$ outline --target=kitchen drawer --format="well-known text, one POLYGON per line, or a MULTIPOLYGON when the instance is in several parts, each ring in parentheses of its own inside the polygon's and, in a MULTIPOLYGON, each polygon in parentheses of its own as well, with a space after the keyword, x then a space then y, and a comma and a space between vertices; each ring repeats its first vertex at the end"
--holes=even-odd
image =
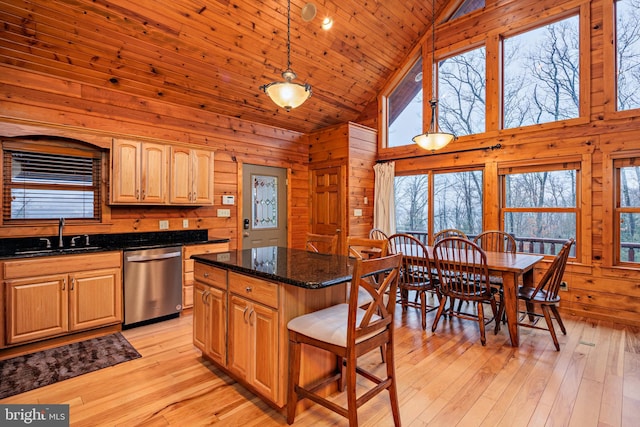
POLYGON ((227 290, 227 270, 207 265, 202 263, 196 262, 194 269, 194 276, 195 280, 215 287, 223 290, 227 290))
POLYGON ((264 280, 237 273, 231 271, 229 274, 229 290, 236 294, 271 307, 276 308, 278 307, 278 285, 264 280))

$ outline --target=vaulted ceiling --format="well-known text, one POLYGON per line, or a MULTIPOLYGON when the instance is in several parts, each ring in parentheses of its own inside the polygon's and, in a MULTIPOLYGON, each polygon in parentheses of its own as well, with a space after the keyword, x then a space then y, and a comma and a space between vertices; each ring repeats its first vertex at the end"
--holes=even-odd
MULTIPOLYGON (((296 82, 312 84, 313 95, 306 103, 290 112, 280 109, 258 88, 262 85, 280 79, 287 64, 287 0, 0 0, 2 27, 0 34, 0 62, 14 67, 118 91, 144 99, 150 98, 302 132, 308 132, 348 121, 358 121, 389 78, 431 26, 431 1, 385 0, 315 0, 316 16, 307 22, 301 15, 308 0, 291 0, 291 66, 298 75, 296 82), (327 31, 321 29, 321 21, 326 15, 334 19, 333 27, 327 31)), ((446 0, 434 0, 442 6, 446 0)))

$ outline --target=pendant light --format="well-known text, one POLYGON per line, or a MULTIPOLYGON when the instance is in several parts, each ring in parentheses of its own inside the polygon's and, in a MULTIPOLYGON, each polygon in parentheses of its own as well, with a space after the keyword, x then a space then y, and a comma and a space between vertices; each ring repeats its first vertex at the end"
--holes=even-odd
POLYGON ((291 50, 290 45, 291 0, 288 0, 287 19, 287 68, 282 74, 284 81, 274 82, 260 86, 260 89, 266 93, 274 103, 288 112, 292 109, 301 105, 311 96, 312 92, 311 86, 308 83, 302 84, 292 82, 297 76, 291 68, 290 54, 291 50))
POLYGON ((436 97, 436 84, 437 66, 435 58, 435 7, 434 5, 436 0, 432 0, 432 99, 430 100, 431 114, 431 120, 429 129, 427 133, 414 136, 411 140, 425 150, 429 150, 433 151, 441 149, 457 138, 451 133, 442 132, 438 129, 436 113, 437 109, 438 101, 436 97))

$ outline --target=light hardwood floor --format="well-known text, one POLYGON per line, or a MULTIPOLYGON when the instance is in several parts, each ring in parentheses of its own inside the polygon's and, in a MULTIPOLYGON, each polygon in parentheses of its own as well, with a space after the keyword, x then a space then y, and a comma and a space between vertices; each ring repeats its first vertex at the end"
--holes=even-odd
MULTIPOLYGON (((560 337, 561 351, 556 352, 547 331, 521 330, 521 346, 517 349, 509 346, 505 327, 497 336, 488 331, 486 348, 481 346, 477 326, 474 322, 457 319, 443 321, 434 335, 430 330, 433 313, 428 316, 427 333, 420 328, 420 320, 415 310, 409 309, 406 314, 398 313, 396 335, 396 367, 402 423, 407 426, 637 426, 640 419, 640 328, 565 316, 569 334, 560 337)), ((125 336, 141 354, 142 358, 5 399, 1 403, 70 403, 71 426, 193 426, 217 424, 223 426, 267 426, 286 425, 285 418, 201 358, 191 342, 192 315, 186 313, 181 318, 124 331, 125 336)), ((387 393, 382 393, 359 410, 360 424, 364 426, 392 426, 387 393)), ((320 426, 347 425, 342 418, 316 405, 296 416, 295 426, 320 426)), ((374 351, 360 360, 369 366, 380 364, 380 352, 374 351)))

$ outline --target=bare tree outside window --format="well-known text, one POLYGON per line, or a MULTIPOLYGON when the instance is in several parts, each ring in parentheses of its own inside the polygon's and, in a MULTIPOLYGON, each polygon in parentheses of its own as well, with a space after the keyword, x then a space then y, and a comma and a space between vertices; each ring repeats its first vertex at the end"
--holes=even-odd
POLYGON ((505 199, 503 206, 503 212, 504 230, 513 235, 523 251, 551 255, 555 255, 564 242, 568 239, 577 235, 578 202, 577 200, 578 188, 577 184, 578 170, 572 168, 555 170, 552 164, 548 170, 520 173, 516 170, 505 174, 503 179, 505 199))
POLYGON ((429 176, 425 174, 420 175, 396 176, 394 184, 395 185, 396 229, 405 232, 414 232, 414 231, 427 233, 428 209, 428 180, 429 176))
POLYGON ((483 186, 482 171, 466 171, 434 174, 434 192, 433 201, 434 207, 433 230, 438 231, 443 229, 454 228, 464 231, 468 235, 476 235, 482 231, 482 216, 483 186))
POLYGON ((486 49, 481 47, 447 59, 439 62, 438 67, 438 94, 439 102, 438 123, 442 131, 452 133, 458 136, 476 134, 485 132, 486 102, 486 49))
POLYGON ((617 107, 619 111, 640 108, 640 0, 617 0, 616 5, 616 54, 617 76, 617 107))
POLYGON ((512 37, 504 38, 504 128, 511 128, 575 118, 579 116, 579 16, 574 16, 512 37))

